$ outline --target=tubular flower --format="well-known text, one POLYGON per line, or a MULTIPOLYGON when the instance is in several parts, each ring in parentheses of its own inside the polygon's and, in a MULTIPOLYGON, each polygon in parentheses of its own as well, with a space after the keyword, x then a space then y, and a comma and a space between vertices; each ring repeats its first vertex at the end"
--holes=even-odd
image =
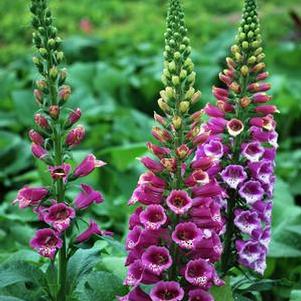
MULTIPOLYGON (((71 89, 66 83, 67 74, 65 68, 61 68, 63 53, 61 49, 61 40, 53 23, 53 18, 47 4, 47 0, 32 0, 30 9, 32 13, 33 39, 37 52, 33 60, 39 74, 34 95, 40 111, 34 115, 35 127, 29 131, 29 137, 32 143, 32 152, 34 157, 41 160, 46 164, 45 169, 50 175, 52 182, 48 188, 40 187, 33 188, 26 186, 19 191, 13 203, 18 203, 20 208, 30 207, 37 215, 39 220, 49 227, 38 230, 30 243, 31 247, 37 250, 40 255, 54 260, 57 252, 59 252, 59 261, 58 270, 60 275, 66 275, 66 269, 68 260, 67 249, 74 249, 78 247, 71 238, 76 236, 76 227, 73 226, 76 219, 76 210, 86 208, 93 203, 102 203, 103 197, 91 187, 84 184, 80 185, 82 189, 73 203, 66 195, 71 183, 74 179, 86 176, 96 168, 104 165, 105 163, 96 159, 94 155, 90 154, 73 170, 70 164, 72 148, 79 144, 83 139, 85 131, 83 127, 75 125, 82 115, 79 108, 68 108, 67 100, 71 95, 71 89)), ((80 243, 88 239, 94 234, 103 235, 111 233, 100 230, 95 222, 91 222, 88 229, 83 233, 77 236, 75 242, 80 243)), ((55 299, 60 300, 65 300, 64 291, 59 291, 55 299)), ((64 289, 66 280, 62 276, 60 286, 64 289)))
MULTIPOLYGON (((220 238, 223 222, 220 211, 222 198, 226 195, 224 190, 213 178, 221 169, 219 159, 228 151, 219 137, 212 138, 209 131, 204 131, 201 125, 202 112, 189 113, 191 108, 202 94, 194 89, 195 74, 190 56, 191 49, 184 21, 184 14, 179 0, 171 0, 167 20, 167 30, 165 35, 164 68, 162 79, 165 89, 160 92, 159 107, 163 110, 164 116, 155 113, 154 117, 157 124, 152 131, 153 136, 157 141, 157 145, 148 141, 147 146, 153 156, 144 156, 140 161, 148 170, 140 176, 138 183, 128 203, 132 205, 139 204, 129 220, 129 231, 126 241, 128 273, 124 283, 133 288, 128 295, 118 300, 151 300, 156 301, 175 300, 214 300, 208 291, 212 285, 221 285, 213 264, 220 259, 222 251, 220 238), (139 284, 153 284, 150 295, 143 291, 139 284), (203 263, 204 267, 197 274, 193 269, 195 261, 203 263), (200 144, 206 145, 201 154, 196 151, 200 144), (199 279, 205 279, 205 285, 199 285, 199 279)), ((227 122, 220 110, 213 110, 210 105, 206 109, 216 115, 214 125, 219 132, 227 128, 227 122)), ((239 127, 234 125, 234 130, 239 127)))
MULTIPOLYGON (((227 67, 219 77, 221 81, 225 84, 226 88, 213 88, 213 93, 217 100, 216 106, 206 105, 205 113, 210 117, 204 128, 214 134, 210 141, 200 146, 198 150, 199 157, 206 156, 213 159, 220 158, 222 163, 219 170, 214 170, 218 183, 222 186, 227 197, 227 205, 224 212, 227 227, 224 236, 224 249, 221 265, 224 274, 233 266, 238 263, 259 273, 263 274, 266 265, 265 260, 267 254, 270 237, 271 211, 271 201, 275 179, 274 173, 277 142, 276 124, 273 115, 278 112, 276 106, 267 104, 272 98, 266 93, 270 88, 270 84, 265 82, 268 76, 263 60, 264 56, 259 22, 255 0, 246 0, 242 20, 236 40, 236 44, 231 47, 232 56, 227 58, 227 67)), ((205 172, 209 173, 211 167, 205 172)))

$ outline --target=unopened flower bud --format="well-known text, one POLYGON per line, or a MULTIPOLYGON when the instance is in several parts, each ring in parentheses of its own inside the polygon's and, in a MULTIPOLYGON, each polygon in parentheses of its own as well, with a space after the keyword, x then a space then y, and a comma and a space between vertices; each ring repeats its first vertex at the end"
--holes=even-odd
POLYGON ((229 69, 234 69, 236 66, 236 64, 232 58, 228 57, 226 59, 227 65, 229 69))
POLYGON ((73 125, 74 124, 79 120, 81 116, 81 112, 80 108, 78 108, 76 109, 69 114, 68 119, 69 125, 73 125))
POLYGON ((79 125, 78 126, 70 131, 67 136, 65 141, 68 146, 71 147, 75 146, 81 143, 81 142, 85 136, 85 130, 83 126, 79 125))
POLYGON ((249 45, 250 44, 246 41, 243 41, 242 44, 242 48, 244 49, 248 49, 249 45))
POLYGON ((48 40, 48 44, 51 48, 55 46, 56 45, 56 41, 55 40, 51 38, 51 39, 48 40))
POLYGON ((241 89, 239 84, 235 82, 232 82, 230 86, 229 87, 230 89, 236 93, 240 93, 240 91, 241 89))
POLYGON ((256 49, 254 53, 255 56, 257 56, 262 53, 263 49, 264 48, 260 47, 256 49))
POLYGON ((187 81, 192 84, 195 82, 196 77, 196 73, 194 72, 193 72, 187 77, 187 81))
POLYGON ((32 144, 31 149, 32 153, 35 157, 39 159, 43 159, 48 156, 48 153, 46 149, 45 149, 40 145, 33 143, 32 144))
POLYGON ((243 97, 240 101, 240 103, 241 107, 246 108, 251 103, 251 99, 247 97, 243 97))
POLYGON ((175 52, 174 55, 175 60, 179 60, 181 57, 181 56, 180 52, 175 52))
POLYGON ((63 61, 64 57, 64 53, 61 51, 60 51, 56 53, 56 58, 59 63, 63 61))
POLYGON ((195 92, 195 89, 192 87, 190 87, 188 91, 187 91, 185 95, 185 99, 186 99, 190 100, 193 96, 195 92))
POLYGON ((179 108, 182 113, 186 113, 188 111, 190 103, 187 101, 184 101, 180 102, 179 108))
POLYGON ((161 97, 158 101, 158 104, 161 110, 165 112, 167 112, 171 109, 170 108, 166 102, 164 102, 164 101, 161 97))
POLYGON ((201 91, 196 91, 198 92, 195 92, 191 99, 191 104, 195 104, 201 97, 202 95, 201 91))
POLYGON ((57 119, 60 113, 60 107, 57 105, 53 105, 49 107, 49 114, 53 119, 57 119))
POLYGON ((174 126, 174 127, 176 130, 180 128, 181 128, 182 122, 182 121, 181 117, 177 116, 175 116, 172 118, 172 122, 174 126))
POLYGON ((38 113, 36 115, 35 113, 34 120, 35 122, 39 127, 47 129, 48 127, 49 129, 49 124, 46 118, 42 115, 38 113))
POLYGON ((265 67, 265 63, 259 63, 253 67, 252 70, 253 72, 258 73, 256 72, 261 72, 265 67))
POLYGON ((259 41, 255 41, 253 42, 252 43, 252 47, 256 49, 260 46, 260 45, 259 41))
POLYGON ((169 99, 173 98, 174 96, 174 89, 171 87, 166 87, 165 91, 168 98, 169 99))
POLYGON ((172 61, 168 64, 168 68, 170 72, 172 72, 176 70, 176 65, 174 61, 172 61))
POLYGON ((257 62, 258 62, 262 61, 265 57, 265 55, 266 54, 262 53, 258 55, 257 58, 257 62))
POLYGON ((179 76, 172 76, 172 83, 176 86, 180 84, 180 80, 179 76))
POLYGON ((39 48, 39 52, 42 57, 48 56, 47 55, 47 50, 44 48, 39 48))
POLYGON ((59 85, 65 84, 64 83, 67 77, 67 72, 66 68, 62 68, 64 69, 61 69, 59 76, 59 85))
POLYGON ((251 65, 255 63, 256 61, 256 57, 255 56, 251 56, 248 60, 248 64, 251 65))
POLYGON ((66 101, 67 101, 71 94, 71 87, 67 85, 63 85, 63 87, 62 85, 59 91, 59 99, 65 102, 66 101))
POLYGON ((35 89, 34 92, 34 96, 36 101, 38 105, 41 105, 43 100, 43 92, 41 90, 37 89, 35 89))
POLYGON ((162 126, 166 126, 167 123, 164 117, 160 115, 155 112, 154 113, 154 117, 155 121, 156 121, 162 125, 162 126))
POLYGON ((57 67, 53 66, 49 71, 49 73, 50 77, 54 80, 56 80, 58 75, 58 71, 57 67))
POLYGON ((47 84, 46 81, 42 80, 37 80, 36 83, 37 88, 43 91, 43 90, 47 88, 47 84))
POLYGON ((180 159, 184 159, 189 155, 190 151, 190 150, 186 144, 184 144, 182 145, 176 149, 176 153, 177 155, 180 159))
POLYGON ((241 62, 242 60, 242 55, 238 52, 236 52, 235 55, 234 55, 237 62, 241 62))
POLYGON ((177 167, 176 163, 176 159, 174 158, 164 158, 160 160, 160 163, 164 166, 167 171, 172 172, 176 171, 176 167, 177 167))
POLYGON ((186 78, 187 76, 187 71, 184 69, 182 69, 180 73, 180 79, 182 80, 186 78))
POLYGON ((234 54, 240 51, 240 49, 238 45, 233 45, 231 48, 231 52, 234 54))
POLYGON ((249 68, 245 65, 241 67, 241 72, 243 76, 247 76, 249 72, 249 68))
POLYGON ((29 137, 32 142, 38 145, 43 145, 44 143, 44 139, 39 133, 32 129, 31 129, 28 134, 29 137))

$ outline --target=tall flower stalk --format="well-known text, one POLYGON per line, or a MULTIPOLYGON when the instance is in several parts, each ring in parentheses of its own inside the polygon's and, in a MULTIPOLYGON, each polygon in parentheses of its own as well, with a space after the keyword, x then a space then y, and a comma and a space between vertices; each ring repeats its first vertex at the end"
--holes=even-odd
POLYGON ((209 132, 201 131, 201 112, 190 113, 191 107, 200 99, 201 93, 194 89, 195 77, 194 66, 190 57, 191 49, 184 21, 184 14, 179 0, 169 0, 170 5, 167 18, 167 30, 165 35, 164 68, 162 79, 165 89, 160 92, 159 106, 164 113, 164 117, 156 113, 154 117, 158 125, 152 129, 152 133, 158 144, 147 142, 148 148, 156 158, 144 157, 139 160, 149 170, 139 178, 138 185, 129 201, 130 206, 139 203, 129 221, 129 231, 126 242, 126 248, 129 252, 126 263, 129 269, 124 283, 131 287, 130 294, 119 299, 135 301, 150 300, 156 301, 173 300, 214 300, 208 291, 212 285, 222 285, 213 264, 219 260, 222 250, 219 235, 223 225, 220 213, 220 200, 223 195, 223 191, 216 181, 212 180, 219 170, 219 159, 205 156, 195 158, 196 147, 209 139, 209 132), (152 285, 150 293, 146 293, 140 286, 141 284, 152 285))
MULTIPOLYGON (((224 235, 224 249, 221 262, 222 273, 226 274, 231 268, 239 264, 257 272, 263 274, 266 267, 266 258, 270 237, 272 201, 272 196, 275 179, 274 170, 275 164, 274 160, 277 147, 277 136, 273 114, 279 112, 274 105, 267 104, 272 98, 265 92, 270 89, 270 85, 264 81, 268 78, 264 61, 265 55, 263 51, 257 8, 255 0, 245 0, 243 15, 235 43, 231 48, 232 55, 226 59, 228 68, 218 75, 226 87, 213 87, 213 93, 217 100, 216 106, 208 104, 204 110, 209 117, 206 127, 212 134, 211 145, 218 143, 223 153, 219 153, 223 167, 219 175, 219 179, 225 189, 228 196, 225 212, 226 222, 226 231, 224 235)), ((201 153, 206 145, 202 145, 199 149, 201 153)))
POLYGON ((32 24, 34 29, 33 41, 38 53, 33 57, 33 61, 39 73, 39 79, 35 82, 36 88, 34 94, 39 110, 34 116, 35 128, 29 131, 29 137, 32 142, 32 152, 34 156, 48 165, 48 171, 52 179, 52 185, 48 187, 23 187, 19 192, 15 201, 22 208, 31 207, 34 212, 38 214, 39 220, 44 224, 43 228, 39 229, 30 243, 33 248, 37 250, 40 255, 48 258, 55 263, 58 256, 58 278, 59 288, 56 296, 52 296, 52 300, 65 301, 67 296, 66 285, 66 275, 68 260, 79 244, 87 240, 93 235, 111 234, 101 230, 94 221, 90 221, 86 230, 78 236, 74 235, 74 224, 78 224, 82 219, 77 218, 77 214, 94 203, 101 203, 103 199, 102 195, 86 184, 81 184, 81 190, 73 202, 65 195, 74 180, 87 176, 97 167, 105 165, 102 161, 96 159, 94 155, 90 153, 73 171, 69 163, 72 158, 72 149, 80 144, 85 135, 85 128, 80 125, 74 126, 81 117, 81 112, 79 108, 74 109, 68 108, 67 103, 71 93, 71 88, 65 83, 67 75, 66 69, 61 67, 64 55, 61 49, 61 40, 57 34, 57 30, 53 23, 53 17, 47 5, 47 0, 32 0, 31 11, 33 15, 32 24))

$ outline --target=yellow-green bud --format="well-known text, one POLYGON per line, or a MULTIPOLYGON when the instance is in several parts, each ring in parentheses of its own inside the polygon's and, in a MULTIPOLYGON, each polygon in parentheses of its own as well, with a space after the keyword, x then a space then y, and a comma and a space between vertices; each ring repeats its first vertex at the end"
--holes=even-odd
POLYGON ((188 91, 187 91, 185 95, 185 99, 186 99, 190 100, 194 94, 195 93, 195 89, 192 87, 190 87, 188 91))
POLYGON ((249 31, 247 35, 249 37, 247 38, 252 38, 254 36, 254 32, 253 31, 249 31))
POLYGON ((244 40, 246 38, 246 34, 243 32, 242 31, 239 35, 239 40, 244 40))
POLYGON ((243 49, 247 49, 249 47, 249 43, 247 41, 243 41, 242 44, 243 49))
POLYGON ((51 77, 54 81, 57 77, 58 73, 58 69, 56 67, 52 67, 49 71, 50 78, 51 77))
POLYGON ((240 51, 240 49, 238 45, 233 45, 231 48, 231 52, 234 54, 240 51))
POLYGON ((179 108, 182 113, 188 112, 186 111, 189 109, 189 105, 190 105, 188 101, 183 101, 181 102, 180 103, 179 108))
POLYGON ((187 71, 184 69, 182 69, 180 73, 180 79, 182 80, 186 78, 187 76, 187 71))
POLYGON ((174 54, 174 58, 177 60, 178 60, 182 57, 181 56, 180 52, 175 52, 174 54))
POLYGON ((181 117, 177 116, 175 116, 172 118, 172 122, 176 130, 180 128, 181 128, 182 122, 182 121, 181 117))
POLYGON ((168 98, 169 99, 170 99, 174 97, 174 91, 172 87, 166 87, 165 92, 166 90, 166 94, 168 98))
POLYGON ((256 49, 260 46, 259 40, 258 42, 257 40, 252 42, 252 47, 256 49))
POLYGON ((167 79, 165 75, 163 73, 161 76, 161 80, 164 85, 167 85, 167 79))
POLYGON ((176 70, 176 65, 174 61, 171 61, 168 65, 169 72, 170 70, 171 72, 176 70))
POLYGON ((192 72, 188 77, 187 79, 189 83, 194 83, 195 82, 196 74, 195 72, 192 72))
POLYGON ((236 61, 240 62, 242 59, 242 55, 238 52, 236 52, 234 56, 235 56, 236 61))
POLYGON ((248 60, 248 64, 254 64, 256 61, 256 57, 255 56, 251 56, 248 60))
POLYGON ((64 53, 61 51, 60 51, 56 53, 56 57, 58 62, 61 62, 64 58, 64 53))
POLYGON ((162 98, 161 97, 158 101, 158 104, 160 108, 162 111, 167 112, 171 109, 170 108, 167 103, 164 102, 162 98))
POLYGON ((168 69, 164 69, 163 71, 163 75, 167 78, 171 77, 170 76, 170 74, 168 70, 168 69))
POLYGON ((172 76, 172 83, 176 86, 180 84, 180 80, 179 76, 172 76))
POLYGON ((247 76, 249 72, 249 68, 245 65, 241 67, 241 72, 243 76, 247 76))
POLYGON ((261 48, 260 46, 259 48, 257 48, 254 54, 255 54, 255 56, 259 55, 263 50, 262 46, 261 48))
POLYGON ((165 90, 161 90, 160 93, 161 98, 166 102, 168 102, 168 98, 166 94, 166 91, 165 90))
POLYGON ((195 92, 191 99, 191 104, 194 104, 201 98, 202 94, 200 91, 196 91, 198 92, 195 92))
POLYGON ((258 62, 262 61, 265 57, 265 55, 266 54, 262 53, 258 55, 257 58, 257 62, 258 62))
POLYGON ((47 50, 44 48, 39 48, 39 54, 40 52, 41 56, 45 57, 43 56, 47 55, 47 50))
POLYGON ((35 65, 39 65, 41 62, 39 58, 34 56, 32 59, 32 60, 35 65))
POLYGON ((49 39, 48 41, 48 45, 51 47, 55 46, 56 42, 54 39, 49 39))
POLYGON ((182 44, 180 46, 180 51, 183 52, 184 52, 185 48, 186 50, 186 45, 182 44))

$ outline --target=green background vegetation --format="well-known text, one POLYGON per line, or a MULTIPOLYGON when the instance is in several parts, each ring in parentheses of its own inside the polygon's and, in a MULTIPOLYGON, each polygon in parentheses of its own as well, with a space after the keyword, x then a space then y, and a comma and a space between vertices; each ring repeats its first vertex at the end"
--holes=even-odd
MULTIPOLYGON (((103 205, 91 208, 90 215, 98 220, 101 226, 113 230, 118 241, 123 242, 127 229, 127 221, 130 210, 126 205, 142 169, 136 158, 146 153, 145 143, 152 125, 151 113, 157 109, 156 102, 161 85, 162 53, 166 0, 81 0, 51 0, 51 4, 58 28, 64 40, 64 47, 73 94, 69 105, 82 107, 83 114, 82 123, 86 126, 88 134, 84 142, 75 152, 75 158, 81 158, 84 151, 92 151, 100 158, 110 163, 107 167, 95 172, 88 178, 88 182, 105 193, 106 201, 103 205), (91 33, 87 33, 79 26, 82 19, 90 20, 92 27, 91 33)), ((301 3, 297 0, 261 0, 260 5, 268 69, 271 75, 274 99, 282 114, 277 117, 280 136, 280 146, 277 161, 277 182, 274 201, 273 222, 273 237, 265 280, 259 282, 256 287, 246 284, 244 288, 245 300, 279 301, 284 300, 296 301, 301 299, 301 151, 300 147, 301 141, 301 20, 292 16, 292 12, 301 16, 301 3)), ((38 225, 33 214, 26 210, 21 212, 10 204, 18 189, 25 184, 48 184, 49 178, 44 166, 31 158, 27 131, 33 123, 33 115, 36 109, 31 90, 37 74, 31 63, 32 53, 30 19, 27 0, 0 0, 0 7, 0 261, 5 265, 0 268, 0 275, 4 273, 7 262, 22 258, 38 266, 44 263, 34 252, 29 250, 28 241, 38 225)), ((224 66, 224 59, 234 38, 239 19, 242 0, 183 0, 193 49, 193 56, 197 73, 197 85, 203 92, 202 105, 213 100, 210 87, 217 82, 217 74, 224 66)), ((112 301, 115 292, 121 289, 120 280, 124 275, 122 245, 116 242, 115 247, 109 249, 108 254, 97 259, 96 276, 101 277, 106 273, 108 283, 114 283, 113 287, 106 285, 99 287, 94 278, 87 277, 90 289, 81 300, 93 300, 112 301), (101 295, 107 299, 96 299, 101 295)), ((28 295, 18 295, 18 290, 0 286, 0 292, 27 300, 35 300, 32 291, 28 288, 28 295)))

